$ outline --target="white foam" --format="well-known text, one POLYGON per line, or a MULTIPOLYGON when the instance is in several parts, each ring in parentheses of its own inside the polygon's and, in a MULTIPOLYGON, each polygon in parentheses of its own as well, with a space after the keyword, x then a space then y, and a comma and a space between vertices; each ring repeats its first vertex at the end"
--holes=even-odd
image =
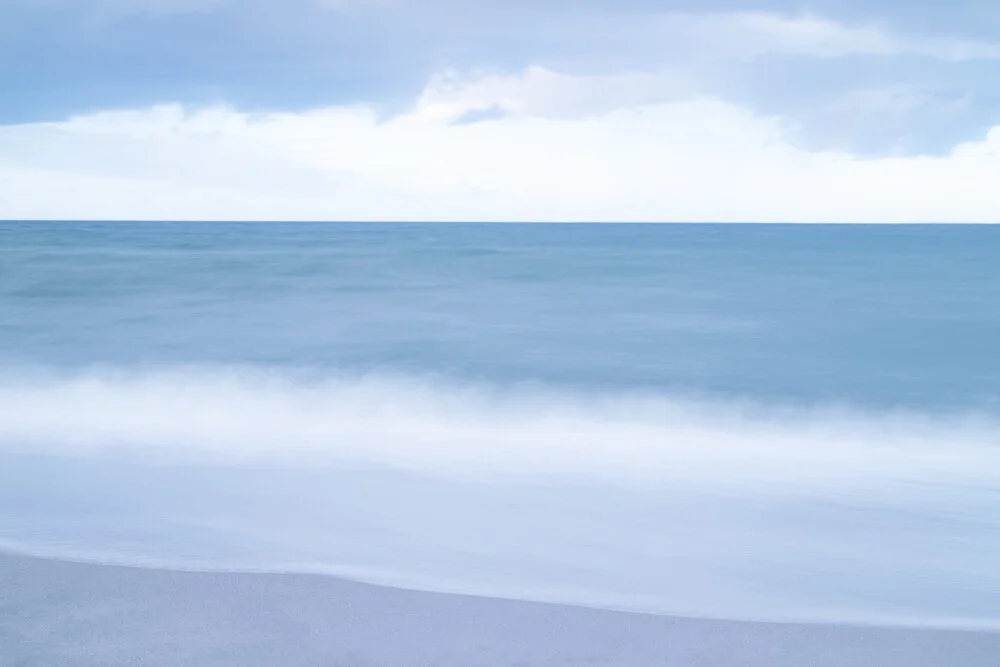
POLYGON ((41 375, 0 378, 0 450, 84 455, 119 453, 177 461, 237 463, 266 460, 310 463, 383 464, 415 470, 454 474, 520 473, 596 476, 611 480, 720 484, 859 485, 881 488, 894 483, 983 484, 1000 481, 1000 422, 983 415, 882 414, 831 408, 793 409, 733 402, 725 403, 653 395, 583 396, 527 387, 502 389, 388 377, 319 378, 259 369, 187 369, 146 372, 96 371, 71 376, 41 375))
POLYGON ((0 378, 0 543, 27 551, 176 566, 326 572, 416 587, 658 612, 727 617, 1000 625, 994 602, 1000 594, 1000 525, 996 516, 1000 471, 997 421, 988 415, 880 413, 829 407, 795 408, 656 395, 583 395, 536 387, 487 387, 401 377, 328 377, 259 369, 188 368, 167 370, 21 374, 0 378))

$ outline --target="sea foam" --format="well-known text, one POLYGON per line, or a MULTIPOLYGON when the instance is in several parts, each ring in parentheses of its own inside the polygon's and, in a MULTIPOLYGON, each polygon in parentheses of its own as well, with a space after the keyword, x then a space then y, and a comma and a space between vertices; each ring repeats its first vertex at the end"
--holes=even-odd
POLYGON ((646 393, 594 394, 542 386, 488 386, 400 376, 329 376, 275 369, 190 367, 167 369, 103 369, 80 373, 22 372, 0 379, 0 544, 17 550, 126 563, 180 567, 323 572, 394 585, 657 612, 759 619, 865 621, 994 627, 1000 582, 996 567, 1000 544, 996 489, 1000 487, 1000 426, 988 414, 890 412, 833 406, 795 407, 736 400, 646 393))
POLYGON ((0 378, 0 447, 5 451, 91 455, 118 453, 178 461, 382 464, 405 469, 463 474, 576 474, 613 479, 703 482, 711 484, 786 483, 791 485, 858 484, 876 487, 883 483, 984 484, 1000 480, 1000 422, 990 414, 883 412, 838 406, 792 407, 735 400, 704 399, 647 393, 606 395, 563 392, 537 385, 497 387, 393 376, 320 377, 288 371, 240 368, 185 368, 153 371, 103 369, 78 374, 26 373, 0 378))

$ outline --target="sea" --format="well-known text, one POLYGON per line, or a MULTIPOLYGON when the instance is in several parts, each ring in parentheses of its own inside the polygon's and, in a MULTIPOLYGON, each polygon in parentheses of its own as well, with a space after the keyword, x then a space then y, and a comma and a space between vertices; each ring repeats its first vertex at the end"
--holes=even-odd
POLYGON ((24 222, 0 222, 0 550, 76 560, 195 570, 322 573, 409 588, 701 617, 1000 629, 1000 226, 886 225, 24 222))

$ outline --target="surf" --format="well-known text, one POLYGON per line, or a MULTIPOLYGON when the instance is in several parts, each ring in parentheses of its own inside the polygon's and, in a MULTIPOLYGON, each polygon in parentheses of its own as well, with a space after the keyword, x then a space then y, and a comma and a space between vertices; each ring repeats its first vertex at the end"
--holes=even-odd
POLYGON ((896 623, 978 627, 994 624, 1000 527, 995 511, 1000 470, 997 420, 984 412, 917 413, 832 405, 797 406, 643 391, 587 393, 546 385, 469 384, 438 376, 321 374, 307 369, 191 366, 166 368, 98 368, 72 373, 39 368, 0 378, 1 544, 7 549, 105 562, 201 569, 319 572, 398 586, 670 614, 755 619, 896 623))

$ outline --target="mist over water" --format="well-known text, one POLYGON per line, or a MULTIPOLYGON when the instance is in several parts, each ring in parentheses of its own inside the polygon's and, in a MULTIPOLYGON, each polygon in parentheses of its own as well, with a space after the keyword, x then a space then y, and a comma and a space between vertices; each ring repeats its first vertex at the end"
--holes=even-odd
POLYGON ((988 351, 1000 329, 1000 275, 994 265, 1000 234, 990 229, 729 227, 133 225, 0 225, 0 547, 63 556, 178 567, 327 572, 406 586, 692 615, 995 627, 1000 586, 1000 418, 1000 359, 988 351))

